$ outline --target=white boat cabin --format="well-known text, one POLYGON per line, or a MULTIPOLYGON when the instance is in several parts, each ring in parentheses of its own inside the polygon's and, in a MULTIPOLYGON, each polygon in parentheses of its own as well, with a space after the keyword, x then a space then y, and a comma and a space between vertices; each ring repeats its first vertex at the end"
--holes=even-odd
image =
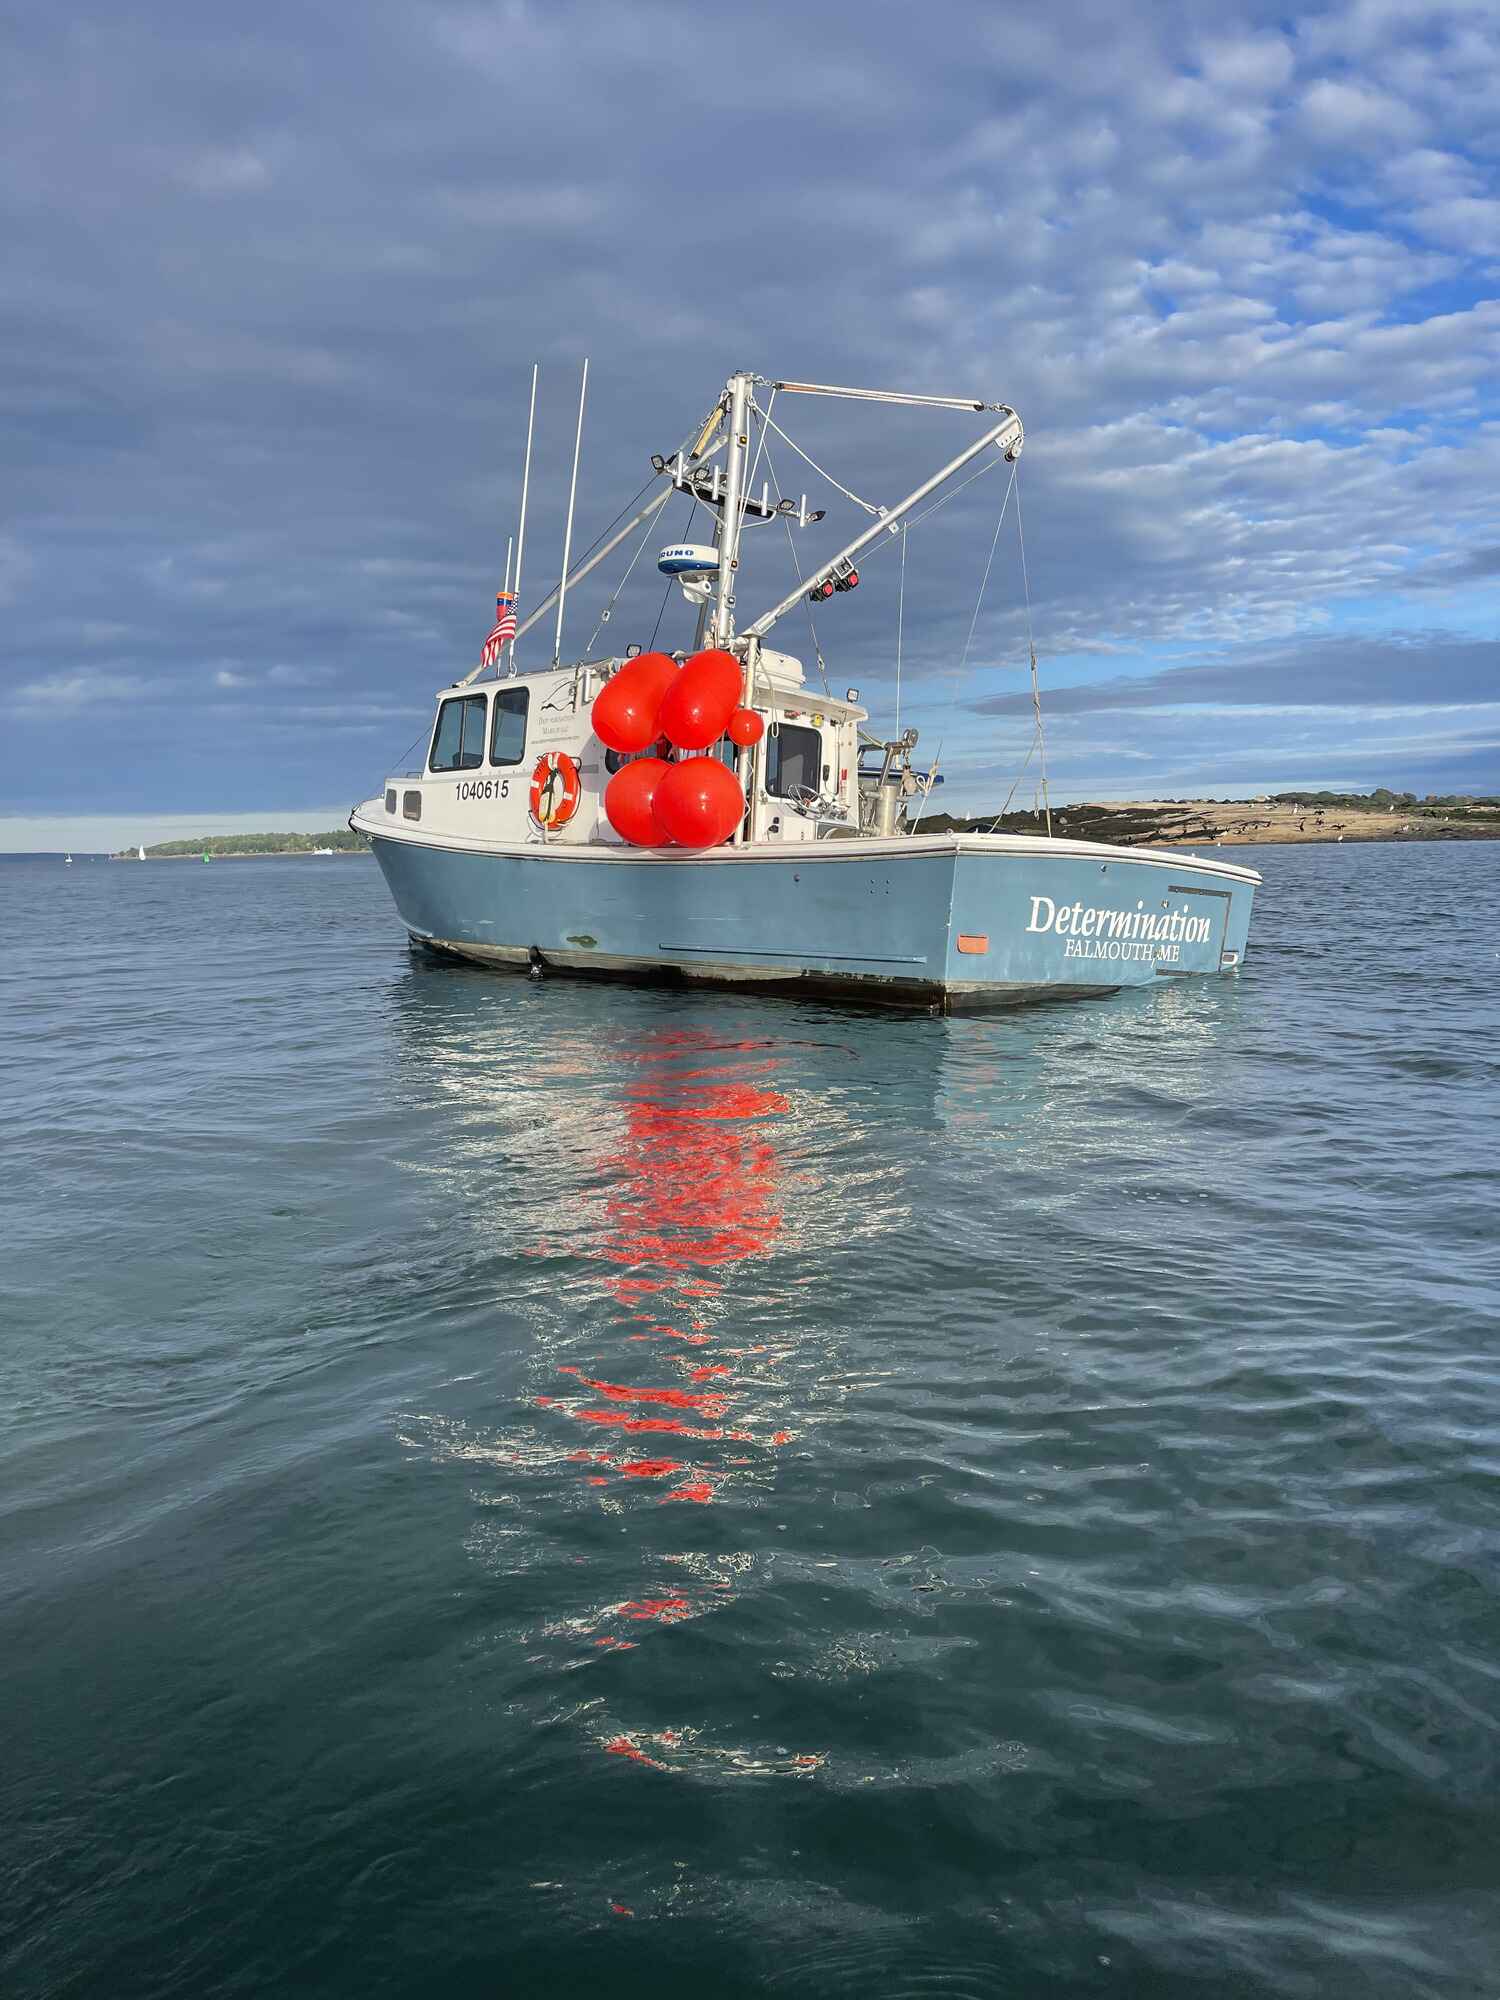
MULTIPOLYGON (((446 687, 440 694, 423 768, 388 777, 384 791, 384 816, 424 837, 491 844, 626 845, 604 814, 604 792, 610 778, 629 758, 606 748, 591 730, 592 700, 624 660, 613 658, 446 687), (546 794, 546 760, 555 752, 576 764, 576 801, 560 820, 546 794)), ((860 726, 867 713, 855 700, 808 693, 796 658, 760 647, 747 703, 765 722, 761 740, 743 749, 722 738, 711 752, 733 769, 749 802, 745 820, 725 845, 801 842, 860 833, 860 726)))

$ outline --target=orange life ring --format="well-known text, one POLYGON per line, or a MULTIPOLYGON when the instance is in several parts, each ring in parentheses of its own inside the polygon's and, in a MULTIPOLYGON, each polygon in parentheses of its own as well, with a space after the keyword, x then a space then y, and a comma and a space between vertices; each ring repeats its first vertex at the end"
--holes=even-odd
POLYGON ((580 804, 582 788, 579 763, 567 753, 552 751, 540 756, 532 772, 529 794, 530 812, 535 822, 544 829, 551 830, 562 826, 572 819, 580 804))

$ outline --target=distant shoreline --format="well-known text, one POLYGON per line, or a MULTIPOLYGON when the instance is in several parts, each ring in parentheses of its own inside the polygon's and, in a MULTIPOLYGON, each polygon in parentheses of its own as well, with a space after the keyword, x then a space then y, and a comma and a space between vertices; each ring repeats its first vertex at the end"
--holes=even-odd
MULTIPOLYGON (((358 848, 345 847, 326 851, 307 849, 234 850, 219 852, 207 849, 207 858, 212 861, 229 861, 274 858, 349 858, 370 857, 370 847, 362 845, 358 848)), ((200 849, 189 853, 155 854, 148 851, 146 861, 202 862, 205 850, 200 849)), ((139 862, 140 856, 133 854, 123 853, 109 856, 110 861, 139 862)))
POLYGON ((367 854, 371 851, 367 839, 347 828, 327 828, 310 834, 273 829, 258 833, 210 834, 159 841, 146 848, 138 844, 112 854, 109 859, 128 862, 143 860, 184 860, 193 861, 252 858, 328 857, 344 853, 367 854))
MULTIPOLYGON (((1500 841, 1500 806, 1484 803, 1453 805, 1407 803, 1297 803, 1284 800, 1199 799, 1074 802, 1053 808, 1050 828, 1055 837, 1119 846, 1184 847, 1378 842, 1500 841)), ((167 861, 322 858, 371 854, 369 843, 344 832, 295 837, 297 844, 258 846, 250 843, 278 836, 235 835, 160 844, 142 857, 134 848, 104 857, 112 862, 167 861)), ((1034 811, 966 816, 929 813, 916 822, 918 832, 989 831, 1042 837, 1048 830, 1044 814, 1034 811)))
MULTIPOLYGON (((1110 844, 1161 847, 1246 846, 1377 841, 1437 842, 1500 839, 1500 808, 1403 806, 1384 808, 1297 805, 1263 800, 1229 801, 1204 799, 1106 802, 1055 807, 1050 817, 1054 836, 1110 844)), ((958 819, 945 815, 926 816, 918 822, 919 831, 984 830, 1040 835, 1047 831, 1043 814, 1036 812, 958 819)))

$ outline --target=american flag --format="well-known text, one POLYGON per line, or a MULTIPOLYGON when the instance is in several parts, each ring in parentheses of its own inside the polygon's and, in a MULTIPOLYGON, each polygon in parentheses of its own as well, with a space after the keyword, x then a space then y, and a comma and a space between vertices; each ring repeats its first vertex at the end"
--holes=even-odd
POLYGON ((496 621, 485 642, 480 665, 486 667, 496 665, 505 646, 516 637, 517 621, 514 608, 514 594, 504 592, 496 595, 496 621))

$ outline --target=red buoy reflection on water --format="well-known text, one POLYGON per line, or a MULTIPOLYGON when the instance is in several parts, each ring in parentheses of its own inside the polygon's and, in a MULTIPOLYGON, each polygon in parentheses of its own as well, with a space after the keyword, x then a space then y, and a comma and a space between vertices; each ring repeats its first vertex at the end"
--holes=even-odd
MULTIPOLYGON (((660 1037, 654 1076, 627 1084, 626 1132, 620 1151, 603 1163, 619 1183, 605 1204, 609 1228, 596 1254, 627 1269, 612 1287, 620 1300, 672 1288, 672 1274, 694 1272, 693 1278, 674 1287, 685 1296, 710 1296, 720 1288, 701 1277, 702 1268, 767 1254, 780 1230, 782 1217, 774 1205, 776 1167, 773 1149, 752 1123, 788 1111, 783 1094, 721 1071, 669 1067, 693 1050, 693 1036, 660 1037)), ((735 1067, 765 1074, 776 1067, 774 1057, 735 1067)))
MULTIPOLYGON (((764 1081, 780 1063, 762 1044, 717 1044, 701 1033, 678 1031, 653 1037, 631 1053, 640 1070, 623 1087, 624 1131, 617 1148, 600 1163, 613 1184, 604 1204, 605 1229, 588 1253, 619 1269, 606 1283, 609 1294, 642 1327, 624 1336, 631 1346, 671 1342, 693 1350, 711 1345, 713 1320, 702 1316, 723 1309, 725 1279, 707 1273, 770 1253, 783 1225, 776 1199, 777 1162, 762 1123, 788 1112, 788 1099, 764 1081), (667 1317, 674 1297, 693 1301, 681 1325, 667 1317)), ((539 1407, 566 1412, 573 1420, 631 1436, 660 1432, 699 1443, 784 1444, 787 1432, 763 1436, 721 1423, 737 1399, 732 1362, 685 1355, 676 1358, 690 1388, 658 1380, 619 1381, 568 1362, 558 1367, 598 1400, 585 1402, 561 1394, 534 1399, 539 1407)), ((636 1480, 682 1475, 659 1499, 709 1504, 729 1469, 749 1463, 741 1454, 720 1464, 621 1459, 620 1476, 636 1480)))
MULTIPOLYGON (((739 1492, 793 1435, 756 1415, 756 1395, 764 1396, 767 1341, 717 1347, 721 1323, 733 1309, 736 1269, 775 1251, 784 1233, 773 1125, 792 1110, 789 1098, 771 1084, 782 1059, 762 1043, 718 1043, 699 1031, 662 1033, 615 1056, 627 1072, 620 1097, 623 1127, 597 1165, 606 1187, 598 1231, 578 1249, 604 1266, 602 1291, 613 1310, 595 1352, 559 1364, 552 1394, 534 1397, 536 1408, 590 1428, 602 1448, 568 1452, 591 1506, 618 1514, 634 1506, 713 1506, 739 1492), (654 1453, 646 1440, 660 1436, 671 1452, 654 1453)), ((636 1598, 586 1609, 547 1628, 640 1694, 640 1662, 607 1666, 613 1656, 668 1642, 667 1627, 692 1621, 733 1601, 736 1569, 689 1552, 650 1558, 636 1598), (695 1579, 689 1590, 663 1589, 670 1575, 695 1579)), ((664 1771, 711 1758, 719 1769, 804 1776, 822 1764, 821 1755, 727 1747, 694 1728, 623 1728, 618 1718, 594 1738, 608 1757, 664 1771)))

